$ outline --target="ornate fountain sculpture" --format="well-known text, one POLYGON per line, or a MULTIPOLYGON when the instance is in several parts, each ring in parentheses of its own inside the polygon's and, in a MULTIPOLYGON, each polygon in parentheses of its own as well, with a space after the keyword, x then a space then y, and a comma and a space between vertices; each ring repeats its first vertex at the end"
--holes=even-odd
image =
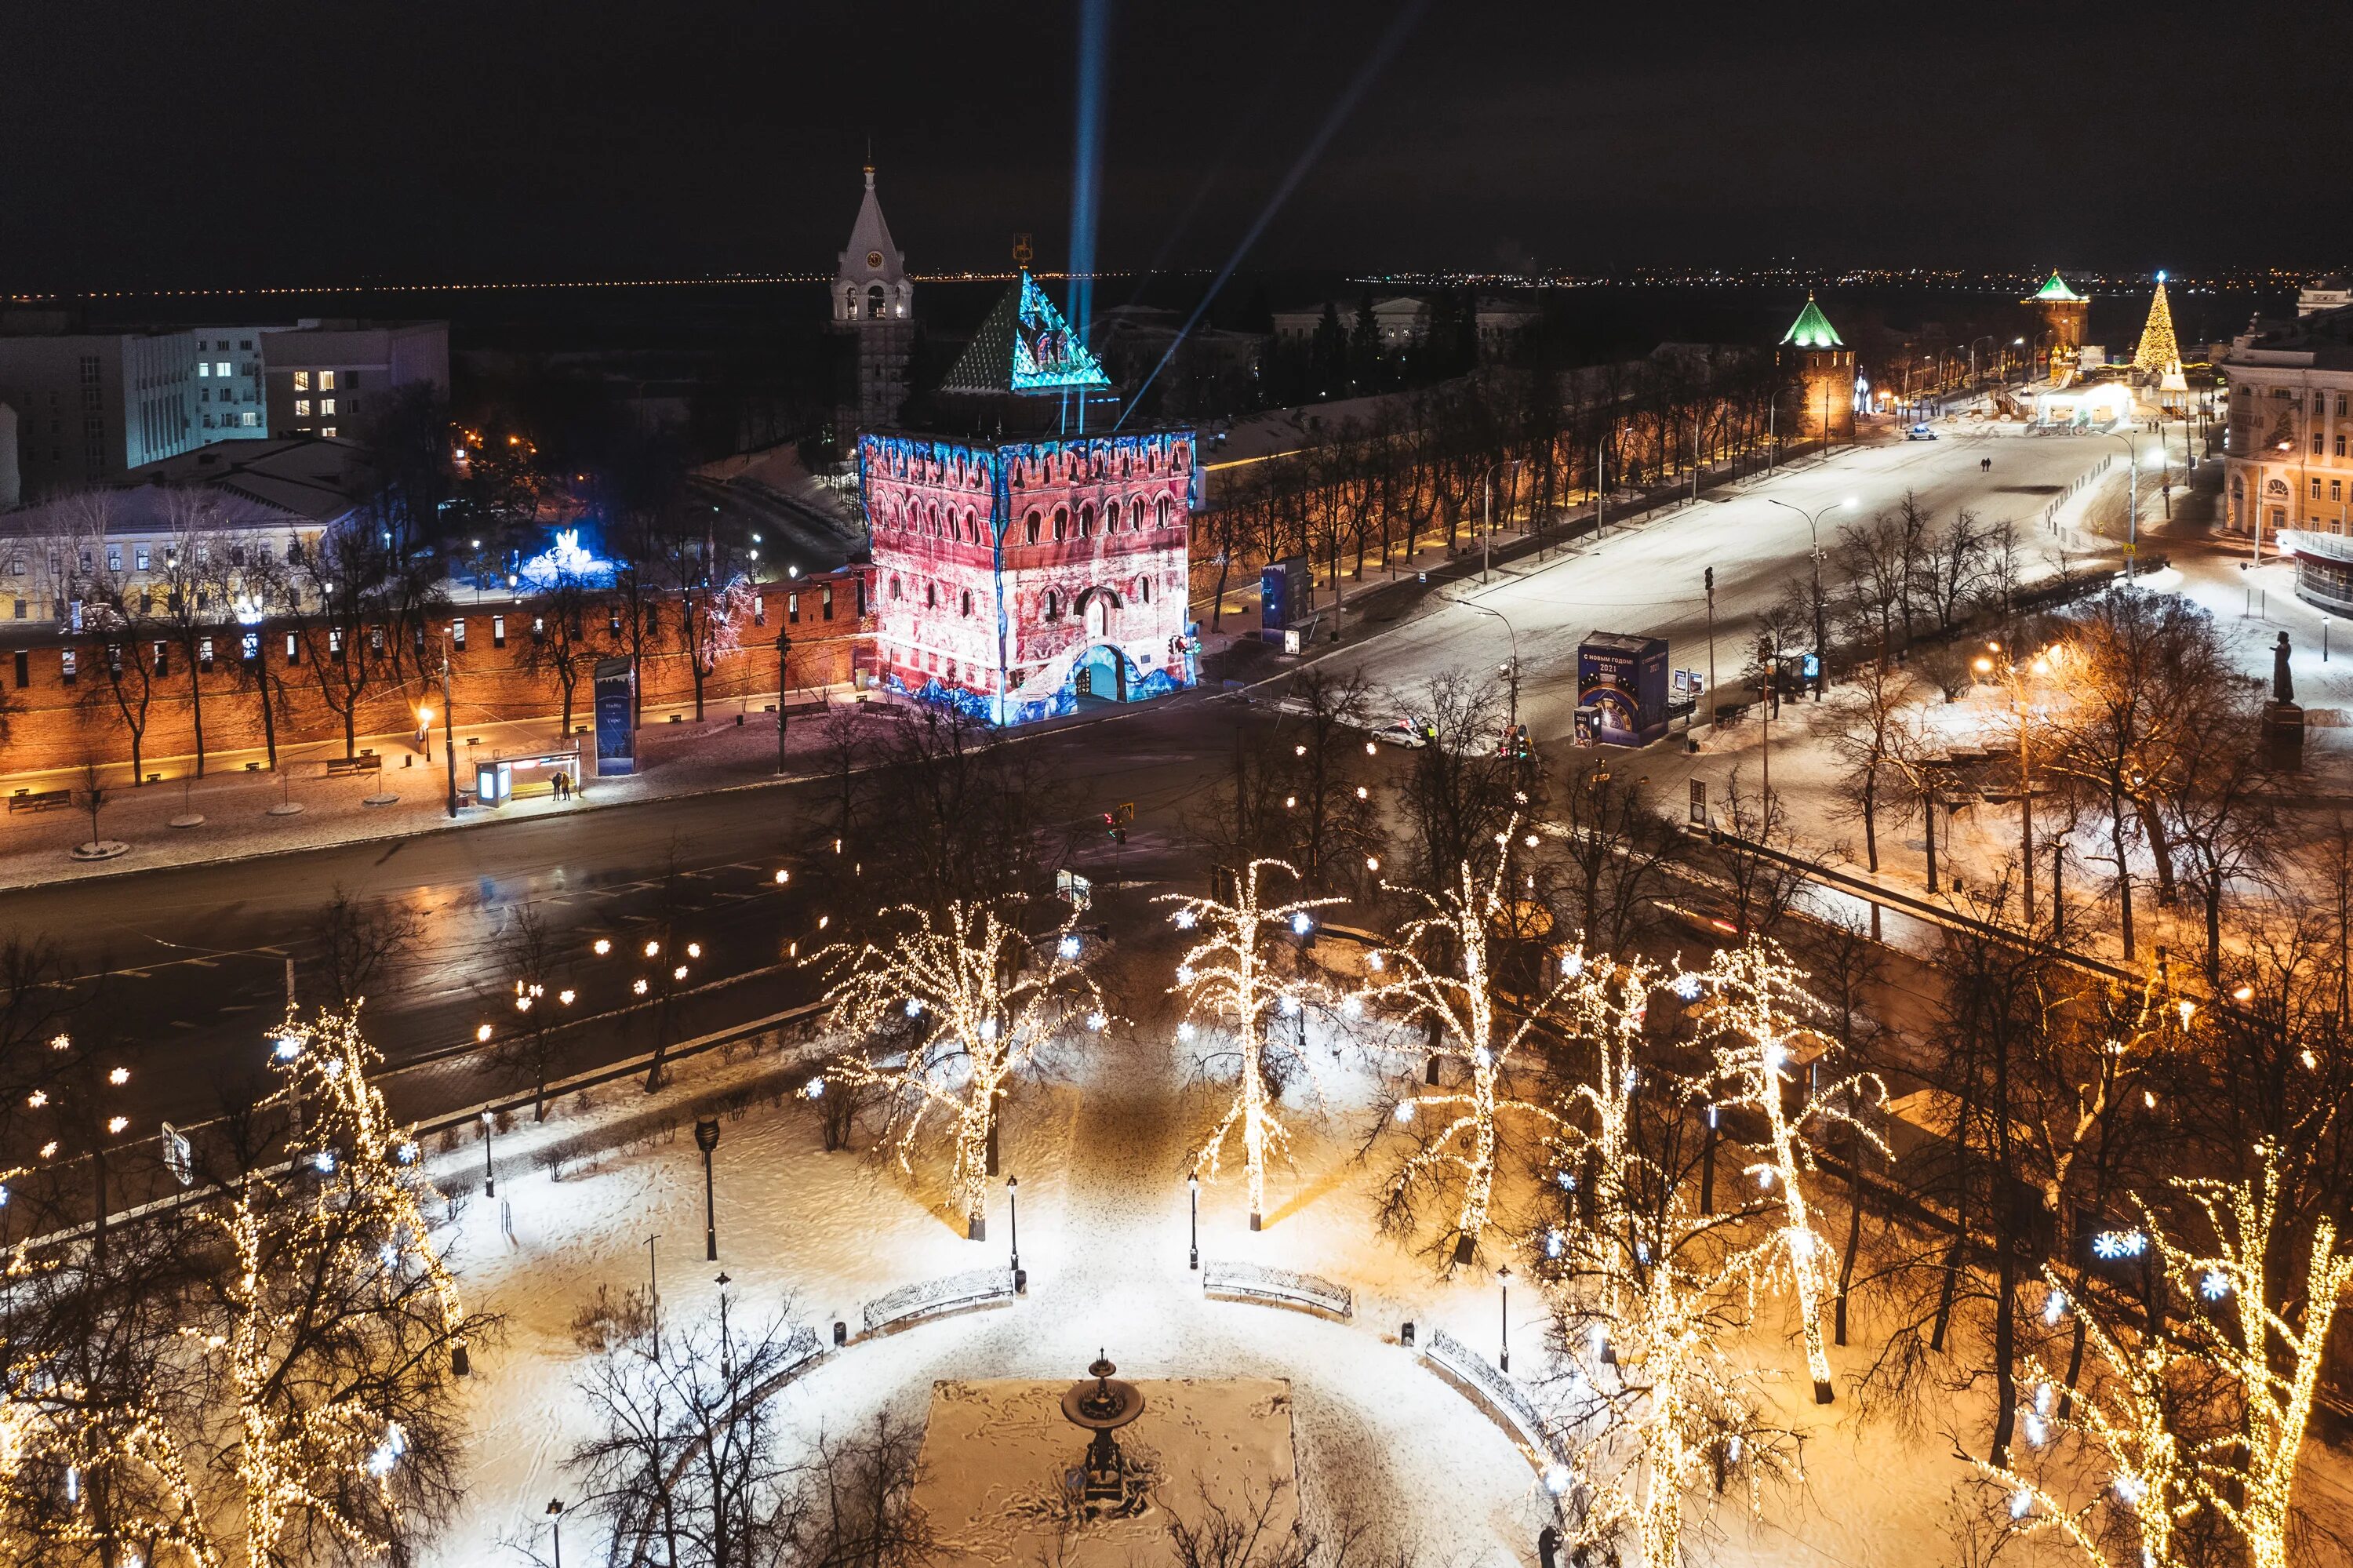
POLYGON ((1129 1513, 1143 1506, 1142 1488, 1128 1467, 1113 1433, 1135 1420, 1145 1408, 1145 1396, 1134 1384, 1114 1379, 1115 1366, 1103 1352, 1087 1369, 1091 1381, 1082 1381, 1064 1393, 1060 1403, 1067 1420, 1093 1433, 1079 1471, 1073 1478, 1086 1512, 1099 1516, 1129 1513))

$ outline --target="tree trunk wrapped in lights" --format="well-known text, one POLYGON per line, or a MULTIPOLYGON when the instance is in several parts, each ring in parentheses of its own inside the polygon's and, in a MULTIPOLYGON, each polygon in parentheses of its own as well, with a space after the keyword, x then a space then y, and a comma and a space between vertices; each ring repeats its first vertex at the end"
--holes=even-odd
POLYGON ((1706 1511, 1712 1497, 1737 1479, 1752 1514, 1760 1511, 1767 1488, 1802 1480, 1796 1433, 1771 1421, 1767 1372, 1741 1360, 1736 1348, 1752 1340, 1751 1307, 1757 1280, 1773 1266, 1774 1242, 1738 1245, 1742 1214, 1698 1214, 1684 1202, 1683 1174, 1630 1153, 1618 1173, 1622 1202, 1607 1230, 1597 1231, 1546 1276, 1563 1370, 1553 1378, 1561 1467, 1546 1478, 1556 1494, 1578 1489, 1566 1547, 1579 1555, 1615 1547, 1641 1568, 1680 1568, 1686 1511, 1706 1511))
MULTIPOLYGON (((1280 1090, 1271 1065, 1281 1059, 1282 1048, 1271 1039, 1271 1021, 1299 1016, 1317 990, 1303 979, 1282 979, 1270 972, 1268 960, 1284 931, 1298 935, 1313 929, 1313 911, 1344 900, 1326 896, 1272 906, 1261 901, 1261 874, 1271 870, 1297 881, 1296 870, 1278 859, 1255 859, 1235 878, 1234 902, 1169 895, 1159 901, 1176 904, 1171 919, 1179 930, 1200 933, 1176 969, 1176 991, 1184 993, 1187 1011, 1179 1036, 1188 1040, 1203 1022, 1214 1022, 1231 1032, 1237 1079, 1235 1097, 1192 1158, 1192 1168, 1217 1175, 1227 1143, 1239 1131, 1244 1150, 1251 1230, 1263 1224, 1266 1161, 1287 1147, 1290 1134, 1273 1110, 1280 1090)), ((1203 1054, 1212 1064, 1226 1053, 1211 1050, 1203 1054)))
MULTIPOLYGON (((1489 1219, 1499 1147, 1499 1118, 1509 1113, 1557 1129, 1560 1120, 1549 1108, 1514 1097, 1508 1086, 1513 1060, 1535 1027, 1550 999, 1524 1012, 1515 1026, 1498 1021, 1490 940, 1511 918, 1507 856, 1499 856, 1483 886, 1468 862, 1461 863, 1458 884, 1437 896, 1416 892, 1431 911, 1403 927, 1398 949, 1374 952, 1366 961, 1383 979, 1359 994, 1364 1001, 1406 1003, 1409 1017, 1428 1022, 1434 1030, 1429 1052, 1463 1064, 1468 1082, 1461 1092, 1414 1091, 1397 1101, 1396 1120, 1412 1125, 1430 1113, 1450 1119, 1420 1134, 1422 1143, 1388 1181, 1385 1217, 1408 1224, 1416 1184, 1459 1180, 1461 1192, 1452 1224, 1452 1263, 1471 1264, 1489 1219)), ((1576 982, 1564 974, 1553 994, 1576 982)))
POLYGON ((39 1542, 31 1560, 201 1568, 291 1568, 295 1563, 403 1560, 422 1531, 446 1516, 460 1494, 458 1409, 450 1374, 491 1320, 468 1313, 426 1215, 441 1202, 422 1174, 411 1130, 394 1121, 366 1075, 379 1061, 350 1012, 279 1026, 271 1059, 280 1085, 261 1107, 290 1111, 285 1164, 224 1173, 218 1194, 187 1222, 221 1238, 219 1250, 148 1228, 168 1223, 159 1215, 125 1233, 121 1249, 185 1254, 188 1269, 65 1278, 77 1264, 59 1265, 61 1292, 125 1290, 132 1304, 79 1302, 87 1321, 156 1335, 133 1380, 83 1389, 56 1373, 60 1357, 17 1383, 37 1399, 24 1469, 0 1491, 0 1557, 20 1542, 39 1542), (135 1310, 142 1290, 168 1291, 152 1303, 151 1324, 135 1310))
POLYGON ((1660 983, 1660 970, 1641 960, 1620 962, 1576 946, 1558 960, 1563 986, 1555 994, 1551 1011, 1557 1027, 1574 1049, 1581 1041, 1594 1052, 1592 1076, 1576 1085, 1565 1097, 1556 1147, 1564 1182, 1586 1181, 1582 1201, 1586 1222, 1574 1229, 1578 1236, 1615 1234, 1626 1204, 1632 1099, 1641 1082, 1643 1033, 1650 997, 1660 983))
POLYGON ((2301 1279, 2290 1256, 2279 1259, 2278 1274, 2289 1300, 2301 1296, 2300 1322, 2273 1301, 2274 1256, 2292 1246, 2291 1220, 2279 1205, 2280 1161, 2276 1149, 2264 1145, 2261 1177, 2232 1184, 2211 1179, 2177 1179, 2171 1183, 2202 1212, 2214 1241, 2211 1252, 2194 1252, 2149 1223, 2151 1237, 2178 1290, 2208 1303, 2211 1314, 2193 1314, 2179 1330, 2200 1357, 2235 1380, 2241 1412, 2239 1436, 2201 1445, 2196 1455, 2198 1496, 2229 1522, 2243 1541, 2253 1568, 2286 1568, 2295 1474, 2327 1351, 2328 1335, 2342 1295, 2353 1283, 2353 1252, 2341 1250, 2336 1224, 2326 1217, 2316 1223, 2301 1279))
POLYGON ((889 1032, 913 1034, 896 1065, 850 1058, 841 1070, 859 1082, 878 1086, 888 1096, 889 1114, 880 1141, 892 1148, 902 1171, 912 1173, 912 1152, 934 1124, 944 1126, 951 1141, 950 1198, 975 1240, 984 1234, 988 1153, 1000 1106, 1015 1076, 1082 1014, 1087 1029, 1100 1032, 1108 1022, 1100 993, 1085 969, 1082 939, 1067 921, 1038 950, 1008 915, 1026 901, 1017 895, 981 902, 953 901, 940 916, 908 905, 883 912, 894 930, 887 940, 832 947, 811 960, 828 966, 828 1024, 863 1036, 889 1032))
POLYGON ((228 1454, 244 1489, 242 1561, 257 1567, 334 1554, 379 1555, 407 1537, 454 1494, 454 1413, 446 1371, 465 1369, 467 1345, 489 1322, 469 1315, 425 1213, 442 1200, 418 1167, 419 1147, 367 1078, 380 1059, 363 1036, 355 1010, 280 1028, 273 1058, 282 1086, 268 1103, 303 1107, 289 1169, 281 1175, 249 1174, 215 1216, 234 1254, 217 1297, 218 1323, 198 1338, 206 1356, 225 1372, 237 1431, 228 1454))
POLYGON ((2062 1382, 2038 1355, 2026 1358, 2026 1373, 2036 1391, 2023 1422, 2030 1447, 2042 1448, 2062 1433, 2074 1433, 2113 1467, 2105 1490, 2072 1508, 2046 1478, 1965 1453, 1959 1456, 2008 1495, 2009 1531, 2019 1536, 2057 1531, 2100 1568, 2179 1568, 2174 1534, 2198 1503, 2195 1467, 2174 1432, 2174 1414, 2192 1393, 2180 1374, 2194 1372, 2194 1359, 2144 1335, 2130 1342, 2092 1315, 2085 1302, 2046 1275, 2045 1320, 2052 1324, 2072 1308, 2100 1365, 2092 1386, 2062 1401, 2056 1392, 2062 1382), (2099 1519, 2104 1501, 2131 1520, 2139 1550, 2136 1558, 2116 1557, 2099 1519))
POLYGON ((1802 1181, 1815 1168, 1814 1151, 1804 1132, 1809 1126, 1841 1121, 1884 1155, 1884 1141, 1852 1113, 1856 1105, 1884 1105, 1885 1088, 1875 1074, 1852 1075, 1802 1096, 1796 1115, 1789 1112, 1783 1091, 1796 1041, 1810 1037, 1827 1052, 1834 1044, 1802 1022, 1823 1008, 1804 987, 1806 976, 1774 941, 1754 937, 1742 948, 1719 952, 1706 970, 1676 981, 1694 1000, 1704 991, 1710 998, 1697 1009, 1702 1033, 1714 1044, 1715 1058, 1707 1087, 1718 1104, 1750 1107, 1763 1116, 1767 1131, 1767 1160, 1748 1169, 1763 1186, 1778 1187, 1782 1220, 1775 1237, 1798 1305, 1816 1403, 1829 1404, 1835 1397, 1823 1335, 1826 1242, 1814 1228, 1802 1181))

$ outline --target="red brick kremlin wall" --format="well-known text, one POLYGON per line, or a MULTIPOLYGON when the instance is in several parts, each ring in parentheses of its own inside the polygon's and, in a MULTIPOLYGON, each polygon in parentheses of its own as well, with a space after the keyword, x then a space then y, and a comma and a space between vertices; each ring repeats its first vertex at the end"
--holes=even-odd
MULTIPOLYGON (((89 758, 107 766, 109 783, 126 782, 132 743, 107 675, 106 638, 88 635, 0 643, 1 775, 79 768, 89 758), (74 677, 66 680, 67 652, 73 653, 74 677)), ((408 657, 397 685, 386 682, 362 699, 355 728, 362 746, 376 746, 370 737, 413 733, 418 704, 432 707, 439 731, 438 647, 448 642, 451 620, 466 622, 466 647, 449 651, 454 733, 510 721, 544 721, 551 737, 563 701, 554 674, 525 669, 533 608, 527 599, 455 603, 433 620, 427 659, 437 674, 427 684, 408 657), (505 646, 494 645, 493 617, 505 617, 505 646)), ((778 690, 776 637, 790 633, 789 681, 794 691, 847 684, 871 660, 872 620, 860 614, 862 567, 759 587, 761 615, 740 629, 740 647, 721 656, 703 682, 707 713, 757 696, 756 712, 778 690), (830 620, 823 612, 828 589, 833 599, 830 620)), ((301 662, 287 663, 284 630, 261 628, 263 656, 274 683, 282 681, 286 704, 274 716, 280 750, 309 758, 343 755, 343 721, 323 696, 305 647, 301 662)), ((255 683, 237 665, 238 627, 216 632, 214 670, 199 675, 206 756, 264 747, 263 721, 255 683)), ((142 747, 142 769, 176 777, 191 769, 195 745, 189 673, 178 646, 168 652, 169 673, 155 682, 142 747)), ((678 604, 665 597, 640 669, 647 721, 692 701, 692 669, 677 641, 678 604)), ((607 636, 608 608, 593 599, 586 627, 597 656, 626 654, 626 644, 607 636)), ((594 661, 585 660, 572 705, 575 726, 590 724, 594 661)), ((66 779, 32 780, 39 788, 62 787, 66 779)))

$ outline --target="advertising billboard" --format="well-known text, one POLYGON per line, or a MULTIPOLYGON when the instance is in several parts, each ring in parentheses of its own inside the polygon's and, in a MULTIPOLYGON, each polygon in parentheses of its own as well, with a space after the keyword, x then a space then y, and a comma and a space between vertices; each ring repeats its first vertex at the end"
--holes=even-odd
POLYGON ((1668 725, 1668 643, 1662 639, 1596 631, 1580 645, 1577 661, 1577 705, 1581 715, 1591 712, 1591 739, 1606 745, 1642 746, 1665 735, 1668 725))
POLYGON ((634 770, 635 704, 634 673, 630 661, 624 657, 598 660, 594 672, 594 702, 596 772, 599 777, 631 774, 634 770))
POLYGON ((1264 641, 1283 642, 1283 632, 1291 622, 1312 612, 1314 602, 1313 578, 1305 558, 1295 556, 1266 565, 1261 570, 1261 634, 1264 641))

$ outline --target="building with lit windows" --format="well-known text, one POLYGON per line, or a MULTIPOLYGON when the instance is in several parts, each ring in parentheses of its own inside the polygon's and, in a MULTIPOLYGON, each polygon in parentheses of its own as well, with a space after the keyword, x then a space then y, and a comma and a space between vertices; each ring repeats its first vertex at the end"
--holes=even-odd
POLYGON ((2353 614, 2353 308, 2338 308, 2281 323, 2264 323, 2239 336, 2217 360, 2229 386, 2224 525, 2261 547, 2265 540, 2299 559, 2299 592, 2307 598, 2353 614))
POLYGON ((180 454, 206 440, 197 418, 196 336, 186 330, 98 334, 59 333, 0 336, 0 402, 17 410, 17 464, 22 494, 32 499, 116 482, 130 469, 180 454))
POLYGON ((388 323, 306 320, 289 329, 267 332, 261 336, 267 427, 277 437, 352 437, 376 403, 399 387, 422 384, 446 397, 449 387, 448 324, 438 322, 388 323))
POLYGON ((1195 437, 1189 429, 1113 430, 1114 408, 1102 367, 1025 270, 983 325, 940 389, 930 413, 941 427, 988 432, 967 436, 869 431, 859 441, 860 489, 871 542, 876 672, 886 687, 998 725, 1069 714, 1082 700, 1135 701, 1195 684, 1198 670, 1187 614, 1188 526, 1195 496, 1195 437))
POLYGON ((195 413, 201 444, 231 440, 260 440, 269 438, 260 343, 266 329, 248 326, 200 326, 190 329, 195 349, 195 413))

